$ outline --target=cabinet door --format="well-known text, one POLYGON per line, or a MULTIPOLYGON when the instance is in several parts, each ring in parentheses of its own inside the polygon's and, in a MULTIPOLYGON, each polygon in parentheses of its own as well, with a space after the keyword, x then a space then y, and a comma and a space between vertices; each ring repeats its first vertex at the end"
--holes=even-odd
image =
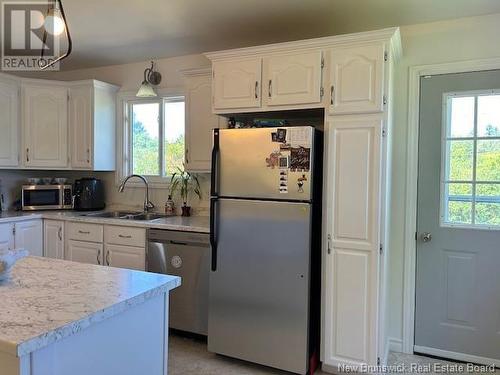
POLYGON ((42 220, 33 220, 29 221, 19 222, 15 223, 15 247, 18 249, 24 249, 29 251, 30 255, 35 256, 43 256, 43 237, 42 220))
POLYGON ((370 45, 336 49, 331 52, 331 61, 330 70, 331 74, 330 101, 330 113, 336 114, 378 112, 383 111, 384 53, 384 48, 383 44, 370 45))
POLYGON ((374 115, 331 117, 327 128, 326 169, 326 188, 324 205, 327 209, 325 265, 324 338, 324 363, 330 366, 336 366, 340 364, 365 364, 376 365, 377 359, 378 286, 379 282, 378 270, 380 238, 380 194, 382 114, 374 115))
POLYGON ((19 165, 19 156, 18 151, 19 143, 19 118, 18 114, 19 108, 19 88, 15 85, 0 82, 0 135, 0 166, 5 167, 14 167, 19 165))
POLYGON ((140 270, 145 271, 145 266, 146 253, 144 247, 136 247, 120 245, 105 244, 105 264, 109 266, 121 268, 140 270))
POLYGON ((59 259, 64 259, 64 221, 44 220, 44 256, 47 257, 59 259))
POLYGON ((71 166, 75 169, 92 169, 92 130, 93 126, 92 113, 92 94, 93 90, 91 85, 71 87, 70 91, 69 110, 69 123, 71 151, 71 166))
POLYGON ((5 223, 7 224, 0 224, 0 252, 14 249, 14 228, 13 224, 9 223, 5 223))
POLYGON ((212 129, 217 128, 225 127, 225 122, 223 118, 212 113, 211 102, 211 78, 209 74, 208 76, 190 77, 189 79, 186 100, 186 141, 185 159, 186 169, 193 172, 209 172, 211 168, 212 129))
POLYGON ((72 240, 68 240, 67 242, 65 259, 73 261, 91 264, 99 265, 103 264, 103 245, 100 243, 94 243, 79 241, 72 240))
POLYGON ((62 168, 67 167, 68 163, 67 109, 68 93, 68 89, 63 87, 55 86, 25 86, 23 89, 23 104, 24 156, 24 162, 27 167, 56 168, 62 168))
POLYGON ((321 51, 310 52, 290 55, 272 56, 265 58, 263 62, 263 70, 264 96, 266 104, 270 106, 283 105, 295 105, 320 103, 321 99, 322 63, 321 65, 322 55, 321 51))
POLYGON ((213 106, 215 110, 246 108, 256 108, 261 106, 261 57, 255 59, 228 61, 217 61, 213 63, 213 106))

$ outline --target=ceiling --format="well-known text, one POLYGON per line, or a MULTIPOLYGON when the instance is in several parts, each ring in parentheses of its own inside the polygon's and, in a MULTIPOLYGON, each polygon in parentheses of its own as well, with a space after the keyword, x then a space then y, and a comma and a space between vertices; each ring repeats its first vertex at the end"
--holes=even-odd
POLYGON ((494 13, 500 13, 500 0, 272 0, 84 0, 62 0, 73 40, 74 49, 72 55, 61 65, 64 70, 141 61, 153 58, 170 57, 216 50, 346 33, 470 16, 494 13))

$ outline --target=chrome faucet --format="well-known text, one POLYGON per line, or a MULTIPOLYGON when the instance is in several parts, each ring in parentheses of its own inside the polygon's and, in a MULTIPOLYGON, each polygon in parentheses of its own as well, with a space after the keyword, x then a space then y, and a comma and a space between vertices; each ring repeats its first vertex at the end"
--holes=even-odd
POLYGON ((146 189, 145 193, 144 208, 144 212, 148 212, 155 207, 153 203, 149 200, 149 186, 148 182, 144 176, 135 174, 130 174, 132 175, 127 176, 120 185, 119 187, 119 191, 120 193, 124 191, 125 186, 127 182, 130 178, 136 177, 140 179, 144 182, 146 189))

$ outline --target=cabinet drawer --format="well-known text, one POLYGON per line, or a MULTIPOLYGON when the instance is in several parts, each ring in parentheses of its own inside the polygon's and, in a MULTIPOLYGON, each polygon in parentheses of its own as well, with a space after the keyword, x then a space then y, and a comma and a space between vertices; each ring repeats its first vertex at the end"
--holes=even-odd
POLYGON ((68 240, 74 240, 103 243, 103 226, 96 224, 74 223, 69 223, 67 228, 68 240))
POLYGON ((128 246, 145 247, 146 241, 146 230, 143 228, 139 228, 116 226, 105 226, 104 235, 105 243, 108 244, 124 245, 128 246))

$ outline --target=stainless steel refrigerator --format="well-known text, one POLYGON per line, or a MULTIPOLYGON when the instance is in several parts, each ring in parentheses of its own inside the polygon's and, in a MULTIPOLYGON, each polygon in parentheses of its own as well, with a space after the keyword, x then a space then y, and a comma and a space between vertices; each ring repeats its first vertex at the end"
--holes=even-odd
POLYGON ((213 142, 210 220, 211 262, 209 304, 208 347, 209 351, 305 375, 308 369, 319 323, 319 294, 319 267, 321 228, 321 134, 312 127, 298 127, 234 129, 215 129, 213 142))

